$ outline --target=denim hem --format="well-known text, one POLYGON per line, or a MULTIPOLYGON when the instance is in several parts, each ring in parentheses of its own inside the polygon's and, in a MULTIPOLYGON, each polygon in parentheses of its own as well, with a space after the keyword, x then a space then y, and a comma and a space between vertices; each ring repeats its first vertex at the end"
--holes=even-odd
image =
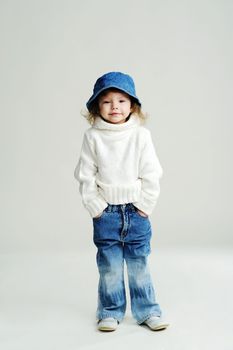
POLYGON ((161 317, 161 313, 151 313, 153 314, 149 314, 144 317, 136 322, 140 325, 141 324, 148 319, 153 316, 156 316, 161 317))

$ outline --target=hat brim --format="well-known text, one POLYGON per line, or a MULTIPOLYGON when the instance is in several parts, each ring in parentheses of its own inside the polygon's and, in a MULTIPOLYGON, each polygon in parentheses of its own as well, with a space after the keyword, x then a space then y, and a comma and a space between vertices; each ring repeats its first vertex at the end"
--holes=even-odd
POLYGON ((139 104, 137 105, 141 106, 141 103, 137 96, 130 94, 127 90, 117 87, 119 86, 114 85, 111 85, 107 86, 106 88, 106 86, 98 91, 98 93, 92 95, 91 97, 86 104, 86 106, 88 109, 89 110, 91 106, 91 105, 98 96, 104 91, 110 88, 115 88, 120 91, 122 91, 130 96, 135 99, 135 101, 139 104))

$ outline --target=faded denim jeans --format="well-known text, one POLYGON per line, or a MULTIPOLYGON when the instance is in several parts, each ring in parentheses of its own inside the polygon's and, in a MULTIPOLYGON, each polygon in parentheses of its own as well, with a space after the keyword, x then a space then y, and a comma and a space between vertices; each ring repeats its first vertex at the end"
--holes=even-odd
POLYGON ((129 286, 132 314, 139 325, 152 315, 161 316, 161 310, 159 305, 156 300, 155 293, 147 263, 147 258, 150 252, 151 226, 149 218, 141 216, 131 202, 126 204, 114 205, 109 204, 100 217, 93 218, 94 238, 94 242, 97 248, 97 254, 96 259, 99 272, 98 301, 98 306, 96 315, 98 320, 109 317, 113 317, 120 322, 123 318, 126 310, 126 297, 124 277, 124 261, 126 261, 129 286))

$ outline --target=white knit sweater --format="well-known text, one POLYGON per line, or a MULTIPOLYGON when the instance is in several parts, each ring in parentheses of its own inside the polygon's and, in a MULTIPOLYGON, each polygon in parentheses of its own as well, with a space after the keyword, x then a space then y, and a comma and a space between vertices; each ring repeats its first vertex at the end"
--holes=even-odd
POLYGON ((125 123, 119 124, 108 123, 100 117, 96 118, 94 123, 84 134, 80 157, 74 173, 75 177, 79 182, 79 190, 82 197, 83 204, 89 212, 92 218, 98 215, 110 204, 119 204, 132 203, 136 207, 150 216, 156 203, 160 192, 159 180, 163 172, 155 151, 150 131, 140 124, 140 118, 135 114, 131 114, 130 118, 125 123))

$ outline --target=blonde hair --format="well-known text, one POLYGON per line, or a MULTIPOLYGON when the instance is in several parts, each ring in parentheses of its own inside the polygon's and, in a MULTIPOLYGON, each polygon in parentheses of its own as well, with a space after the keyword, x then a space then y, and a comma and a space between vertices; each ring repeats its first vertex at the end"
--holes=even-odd
MULTIPOLYGON (((104 95, 109 91, 114 91, 118 90, 119 92, 119 89, 110 88, 105 90, 104 91, 104 92, 98 96, 99 97, 95 99, 90 107, 89 111, 87 110, 81 110, 81 115, 86 118, 88 122, 92 125, 94 124, 95 118, 100 116, 98 102, 100 97, 104 95)), ((128 95, 131 101, 131 106, 132 110, 130 114, 135 114, 139 117, 141 124, 144 124, 146 121, 148 117, 148 114, 142 111, 141 107, 132 97, 128 95)))

